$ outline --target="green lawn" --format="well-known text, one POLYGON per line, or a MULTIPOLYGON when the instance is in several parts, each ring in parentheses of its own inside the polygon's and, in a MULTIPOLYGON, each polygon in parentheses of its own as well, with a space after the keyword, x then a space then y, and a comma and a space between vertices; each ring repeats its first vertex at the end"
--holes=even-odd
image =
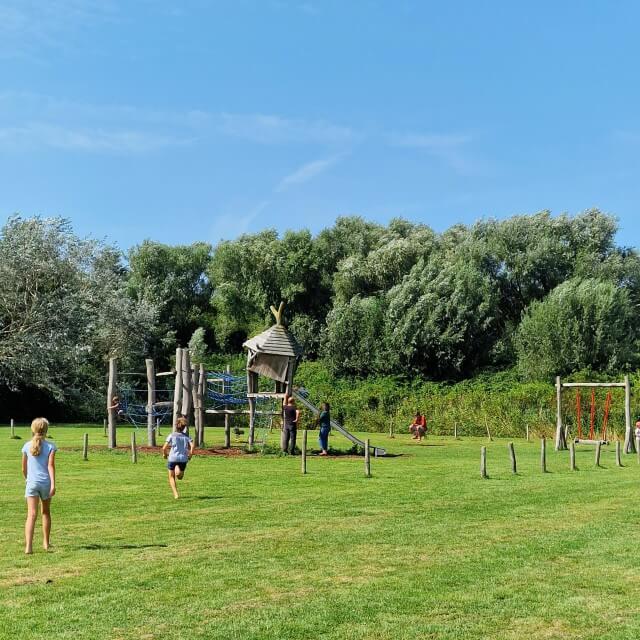
MULTIPOLYGON (((624 468, 616 468, 613 447, 604 449, 601 468, 594 468, 591 447, 577 452, 578 472, 569 472, 567 451, 557 455, 549 446, 547 474, 539 472, 539 442, 515 442, 520 473, 511 476, 506 441, 488 443, 488 481, 479 478, 480 440, 430 440, 418 445, 404 436, 373 435, 372 440, 399 456, 372 460, 372 479, 364 477, 361 457, 309 458, 307 476, 300 475, 300 458, 260 456, 194 458, 180 487, 183 498, 173 501, 160 456, 141 454, 135 466, 126 452, 91 451, 88 463, 81 460, 82 428, 53 428, 50 433, 59 446, 57 494, 52 504, 54 553, 41 552, 38 527, 34 556, 23 556, 24 505, 19 451, 28 436, 25 427, 17 430, 22 440, 9 440, 9 429, 0 429, 0 474, 0 639, 135 639, 232 638, 359 639, 472 638, 477 639, 640 638, 639 505, 640 468, 632 455, 624 457, 624 468)), ((91 428, 91 445, 104 444, 101 428, 91 428)), ((121 430, 119 442, 129 442, 129 430, 121 430)), ((332 443, 347 448, 347 442, 336 436, 332 443)), ((221 442, 220 430, 208 438, 221 442)))

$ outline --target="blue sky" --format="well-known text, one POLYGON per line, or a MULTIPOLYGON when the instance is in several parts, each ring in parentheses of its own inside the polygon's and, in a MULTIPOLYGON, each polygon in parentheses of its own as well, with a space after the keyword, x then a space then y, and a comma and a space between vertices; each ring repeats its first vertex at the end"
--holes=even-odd
POLYGON ((640 86, 638 82, 640 2, 568 1, 526 3, 501 1, 236 0, 168 2, 145 0, 0 0, 0 221, 13 213, 68 216, 80 234, 104 237, 125 249, 147 238, 169 243, 212 242, 268 227, 320 230, 341 215, 357 214, 383 223, 398 215, 442 230, 454 223, 549 209, 555 213, 598 207, 619 217, 621 244, 639 246, 640 86))

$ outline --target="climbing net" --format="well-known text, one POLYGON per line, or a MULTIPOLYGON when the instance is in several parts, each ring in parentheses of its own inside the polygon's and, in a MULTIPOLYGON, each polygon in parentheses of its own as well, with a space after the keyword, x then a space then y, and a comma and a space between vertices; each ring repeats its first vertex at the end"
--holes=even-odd
MULTIPOLYGON (((147 407, 147 400, 148 394, 147 389, 139 388, 131 385, 123 384, 118 386, 118 393, 120 404, 118 414, 137 428, 147 425, 148 418, 147 407)), ((156 389, 156 402, 164 404, 152 408, 151 415, 155 424, 163 424, 171 422, 173 410, 172 406, 164 403, 172 402, 174 393, 173 389, 156 389)))

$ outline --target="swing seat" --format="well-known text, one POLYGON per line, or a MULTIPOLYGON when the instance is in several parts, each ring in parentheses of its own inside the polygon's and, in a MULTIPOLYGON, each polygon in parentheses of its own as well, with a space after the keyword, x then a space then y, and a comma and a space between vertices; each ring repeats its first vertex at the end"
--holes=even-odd
POLYGON ((574 439, 575 444, 582 444, 595 445, 599 443, 602 445, 608 445, 610 441, 598 439, 593 439, 575 438, 575 441, 574 439))

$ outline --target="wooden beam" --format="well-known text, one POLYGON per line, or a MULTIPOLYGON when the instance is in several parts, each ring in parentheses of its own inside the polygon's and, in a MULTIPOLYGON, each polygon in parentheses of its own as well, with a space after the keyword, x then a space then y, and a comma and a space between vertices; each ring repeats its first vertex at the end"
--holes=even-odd
POLYGON ((174 390, 173 408, 172 429, 174 432, 176 429, 176 424, 181 408, 182 378, 182 349, 178 347, 176 350, 176 368, 174 390))
POLYGON ((112 398, 117 395, 116 391, 117 387, 117 366, 115 358, 109 358, 109 378, 107 396, 108 433, 108 448, 112 449, 116 447, 116 426, 117 418, 116 409, 112 407, 112 398))
POLYGON ((584 387, 588 388, 595 387, 618 387, 622 388, 625 387, 625 382, 615 383, 601 383, 579 382, 567 383, 562 383, 562 388, 569 388, 584 387))
POLYGON ((156 405, 155 367, 153 359, 146 359, 146 370, 148 395, 147 402, 147 440, 148 446, 156 446, 155 419, 153 413, 153 409, 156 405))

